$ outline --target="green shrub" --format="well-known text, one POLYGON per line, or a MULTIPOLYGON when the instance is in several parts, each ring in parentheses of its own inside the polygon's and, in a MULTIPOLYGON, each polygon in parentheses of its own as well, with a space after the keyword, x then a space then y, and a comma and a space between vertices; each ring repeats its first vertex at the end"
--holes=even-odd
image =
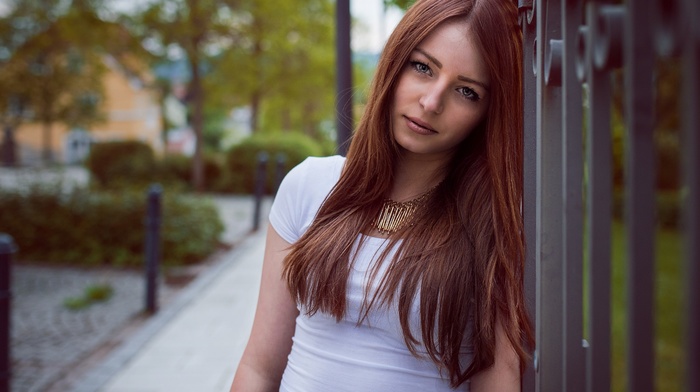
POLYGON ((239 144, 232 147, 227 153, 226 165, 229 189, 236 193, 253 193, 254 189, 257 164, 257 156, 259 152, 263 151, 268 153, 266 192, 272 192, 276 183, 276 161, 280 153, 285 155, 284 174, 309 156, 319 156, 324 155, 324 149, 319 143, 304 134, 296 133, 278 133, 276 134, 256 134, 244 140, 239 144))
POLYGON ((205 191, 218 192, 226 191, 226 185, 224 181, 225 165, 226 156, 222 153, 205 152, 203 155, 204 186, 205 191))
POLYGON ((166 154, 159 162, 159 180, 167 182, 175 182, 184 186, 189 186, 192 170, 192 159, 186 155, 178 154, 166 154))
MULTIPOLYGON (((159 167, 158 176, 158 181, 167 183, 174 186, 178 186, 182 189, 191 189, 192 165, 193 158, 179 154, 168 154, 158 162, 159 167)), ((225 155, 206 151, 202 156, 203 169, 204 173, 204 190, 211 192, 226 192, 226 182, 224 179, 224 165, 225 155)))
POLYGON ((93 144, 90 153, 86 161, 86 166, 97 184, 104 187, 114 186, 124 182, 133 183, 147 183, 153 181, 156 168, 156 160, 152 149, 148 144, 137 141, 114 141, 93 144))
MULTIPOLYGON (((82 189, 76 189, 70 192, 62 192, 60 188, 34 187, 21 192, 0 191, 0 232, 11 234, 19 248, 18 258, 24 260, 92 265, 141 266, 144 261, 144 221, 146 210, 146 191, 123 190, 119 192, 92 192, 82 189)), ((210 254, 218 245, 218 239, 224 228, 215 206, 210 200, 165 191, 162 205, 161 244, 162 264, 167 265, 180 265, 198 261, 210 254)))

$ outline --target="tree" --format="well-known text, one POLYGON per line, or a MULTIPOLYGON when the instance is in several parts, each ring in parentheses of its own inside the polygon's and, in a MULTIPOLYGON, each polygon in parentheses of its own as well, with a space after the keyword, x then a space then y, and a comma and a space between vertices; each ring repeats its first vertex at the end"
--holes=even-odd
POLYGON ((20 81, 21 70, 16 63, 5 63, 0 65, 0 86, 3 86, 0 90, 0 127, 3 131, 2 140, 0 143, 0 162, 6 166, 14 166, 16 163, 16 148, 14 138, 14 132, 21 123, 23 119, 26 96, 24 86, 20 81))
POLYGON ((251 107, 251 129, 255 132, 263 127, 283 131, 300 130, 313 137, 321 137, 320 127, 323 122, 332 119, 334 111, 334 10, 333 3, 327 0, 299 0, 280 2, 272 0, 242 2, 232 36, 237 38, 234 45, 217 58, 212 81, 225 81, 226 90, 221 90, 219 94, 222 104, 236 105, 247 104, 251 107))
POLYGON ((136 35, 141 38, 157 59, 164 60, 178 57, 176 53, 180 53, 187 59, 190 76, 188 91, 188 99, 192 106, 191 123, 196 139, 192 170, 192 186, 198 191, 203 190, 204 178, 202 159, 202 144, 205 91, 204 86, 205 67, 210 56, 210 50, 219 50, 226 47, 229 25, 234 11, 233 0, 154 0, 144 9, 139 11, 133 19, 131 25, 136 35))
POLYGON ((103 96, 101 79, 105 69, 104 55, 124 42, 121 28, 117 25, 101 19, 98 15, 102 0, 76 0, 70 3, 49 3, 33 0, 16 1, 8 15, 0 20, 0 30, 4 33, 0 42, 0 52, 6 56, 1 57, 0 80, 4 83, 0 96, 0 109, 4 113, 12 113, 8 106, 13 102, 20 102, 27 110, 12 120, 6 115, 2 121, 14 130, 22 119, 31 115, 31 119, 40 122, 43 128, 43 161, 52 162, 52 125, 58 122, 86 128, 100 120, 99 103, 103 96))

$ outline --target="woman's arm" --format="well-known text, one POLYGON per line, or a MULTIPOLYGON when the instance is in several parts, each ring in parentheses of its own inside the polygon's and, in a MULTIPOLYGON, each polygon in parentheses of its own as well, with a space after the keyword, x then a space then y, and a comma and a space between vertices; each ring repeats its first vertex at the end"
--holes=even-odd
POLYGON ((489 368, 482 371, 471 378, 471 392, 519 392, 521 388, 519 357, 510 343, 500 322, 497 322, 496 329, 496 342, 494 364, 489 368))
POLYGON ((282 261, 289 251, 290 244, 283 240, 275 230, 269 225, 264 256, 262 278, 256 312, 251 334, 235 375, 230 392, 251 392, 278 391, 281 378, 287 362, 287 358, 291 349, 296 317, 298 313, 296 305, 289 292, 286 283, 282 279, 282 261))

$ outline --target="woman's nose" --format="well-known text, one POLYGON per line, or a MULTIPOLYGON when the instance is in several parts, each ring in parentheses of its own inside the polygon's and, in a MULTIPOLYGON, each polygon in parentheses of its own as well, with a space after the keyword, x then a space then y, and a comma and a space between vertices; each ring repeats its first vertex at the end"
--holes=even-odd
POLYGON ((425 111, 433 112, 439 115, 443 110, 443 100, 444 88, 437 84, 433 84, 435 85, 428 86, 420 98, 419 102, 425 111))

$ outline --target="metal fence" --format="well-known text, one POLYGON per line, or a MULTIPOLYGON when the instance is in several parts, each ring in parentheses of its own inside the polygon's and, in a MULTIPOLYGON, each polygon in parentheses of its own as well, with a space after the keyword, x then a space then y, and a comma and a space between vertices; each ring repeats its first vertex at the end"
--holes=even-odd
POLYGON ((519 0, 524 41, 525 82, 525 189, 524 212, 526 236, 528 242, 526 287, 530 309, 535 321, 537 342, 532 369, 527 370, 523 383, 523 391, 577 391, 598 392, 611 390, 611 239, 613 192, 611 107, 614 91, 622 91, 624 104, 624 225, 626 232, 626 329, 625 382, 628 391, 642 392, 655 390, 655 294, 656 164, 654 139, 655 115, 655 69, 657 62, 670 59, 681 63, 680 105, 683 184, 681 188, 684 244, 682 281, 676 283, 685 289, 683 314, 678 316, 684 326, 683 388, 688 392, 700 390, 700 118, 700 2, 696 0, 629 0, 621 2, 562 0, 519 0), (618 90, 614 80, 623 80, 618 90))

